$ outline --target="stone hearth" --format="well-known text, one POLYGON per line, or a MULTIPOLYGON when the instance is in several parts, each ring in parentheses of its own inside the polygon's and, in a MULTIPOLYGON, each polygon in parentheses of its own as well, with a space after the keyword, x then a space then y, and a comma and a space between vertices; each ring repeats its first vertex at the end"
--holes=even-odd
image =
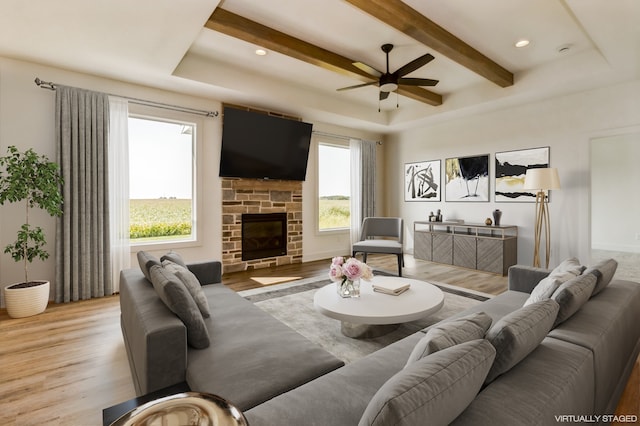
POLYGON ((222 255, 223 273, 262 268, 280 265, 302 262, 302 182, 273 180, 235 179, 222 178, 222 185, 223 198, 222 203, 222 255), (279 213, 287 212, 287 255, 244 261, 242 259, 242 213, 279 213))

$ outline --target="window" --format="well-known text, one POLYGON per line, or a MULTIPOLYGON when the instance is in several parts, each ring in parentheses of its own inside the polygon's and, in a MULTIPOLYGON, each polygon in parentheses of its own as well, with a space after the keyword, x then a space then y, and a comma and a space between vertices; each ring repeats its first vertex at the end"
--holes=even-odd
POLYGON ((196 124, 154 117, 130 116, 128 121, 129 135, 130 243, 134 245, 195 240, 195 178, 194 170, 196 124))
POLYGON ((318 147, 318 231, 343 230, 348 230, 350 226, 350 151, 348 145, 331 144, 320 142, 318 147))

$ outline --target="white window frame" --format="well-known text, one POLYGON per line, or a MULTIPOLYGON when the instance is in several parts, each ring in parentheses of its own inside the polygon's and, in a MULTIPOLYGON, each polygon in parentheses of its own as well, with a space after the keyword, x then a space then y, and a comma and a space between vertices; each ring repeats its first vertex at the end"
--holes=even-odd
POLYGON ((201 246, 202 244, 202 227, 198 225, 202 222, 202 176, 201 169, 202 135, 204 127, 204 119, 195 115, 171 110, 147 107, 141 105, 129 104, 129 117, 159 121, 180 124, 188 124, 193 126, 195 134, 193 138, 192 157, 192 232, 191 238, 180 240, 144 242, 131 242, 130 245, 132 252, 138 250, 167 250, 201 246))
MULTIPOLYGON (((315 230, 318 235, 341 234, 350 234, 350 225, 343 228, 320 229, 319 207, 320 193, 319 184, 320 186, 320 146, 322 145, 343 148, 350 152, 350 146, 349 141, 325 136, 320 137, 316 137, 316 174, 315 197, 315 230)), ((350 185, 351 181, 346 184, 350 185)))

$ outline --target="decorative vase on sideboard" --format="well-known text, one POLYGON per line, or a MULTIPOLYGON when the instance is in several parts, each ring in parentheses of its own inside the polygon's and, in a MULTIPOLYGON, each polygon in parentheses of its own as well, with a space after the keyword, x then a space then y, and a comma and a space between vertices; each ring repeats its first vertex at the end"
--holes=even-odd
POLYGON ((499 226, 500 225, 500 221, 502 214, 502 212, 498 209, 497 209, 493 211, 493 219, 494 217, 493 223, 495 226, 499 226))

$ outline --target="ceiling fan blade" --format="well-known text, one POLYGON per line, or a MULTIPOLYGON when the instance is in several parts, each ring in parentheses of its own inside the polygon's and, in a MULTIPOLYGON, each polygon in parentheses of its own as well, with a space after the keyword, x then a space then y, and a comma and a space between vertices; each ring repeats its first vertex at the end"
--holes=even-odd
POLYGON ((354 62, 353 65, 363 71, 373 76, 374 77, 379 78, 382 74, 381 72, 370 66, 364 63, 360 62, 354 62))
POLYGON ((359 88, 362 87, 373 85, 377 85, 378 83, 378 81, 373 81, 371 82, 365 83, 352 86, 345 87, 337 89, 337 91, 342 91, 359 88))
POLYGON ((390 92, 379 91, 379 100, 384 100, 388 98, 390 92))
POLYGON ((422 78, 401 78, 398 80, 398 84, 401 84, 413 86, 434 86, 438 84, 439 80, 428 79, 422 78))
POLYGON ((426 54, 406 64, 400 68, 394 73, 398 75, 398 77, 402 77, 412 72, 425 65, 435 58, 430 54, 426 54))

